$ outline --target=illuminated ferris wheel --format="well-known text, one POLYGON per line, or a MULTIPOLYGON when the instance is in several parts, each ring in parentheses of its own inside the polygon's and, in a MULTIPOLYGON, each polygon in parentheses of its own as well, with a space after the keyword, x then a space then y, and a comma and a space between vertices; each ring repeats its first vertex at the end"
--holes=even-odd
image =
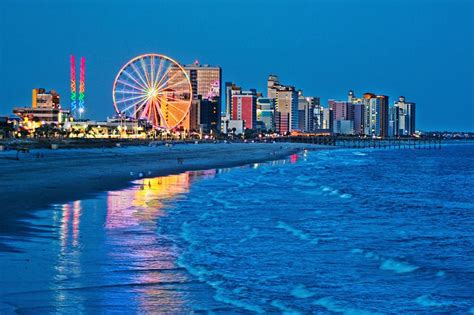
POLYGON ((163 128, 169 130, 173 129, 179 125, 188 114, 192 99, 192 87, 188 76, 185 70, 177 62, 170 58, 159 54, 144 54, 136 57, 129 61, 121 68, 116 77, 113 86, 113 101, 116 112, 122 117, 137 119, 145 119, 156 128, 163 128))

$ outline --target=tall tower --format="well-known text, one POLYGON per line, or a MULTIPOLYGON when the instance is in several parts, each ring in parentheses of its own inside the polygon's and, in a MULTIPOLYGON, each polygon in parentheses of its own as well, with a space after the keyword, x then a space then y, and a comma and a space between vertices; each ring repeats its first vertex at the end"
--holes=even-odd
POLYGON ((79 115, 82 119, 82 114, 84 113, 85 109, 84 101, 85 97, 85 58, 81 56, 80 65, 80 75, 79 94, 79 110, 78 108, 79 115))
POLYGON ((76 78, 75 63, 75 59, 74 55, 70 55, 70 78, 71 98, 71 106, 70 104, 71 115, 75 116, 77 108, 77 104, 76 101, 77 97, 76 90, 76 78))

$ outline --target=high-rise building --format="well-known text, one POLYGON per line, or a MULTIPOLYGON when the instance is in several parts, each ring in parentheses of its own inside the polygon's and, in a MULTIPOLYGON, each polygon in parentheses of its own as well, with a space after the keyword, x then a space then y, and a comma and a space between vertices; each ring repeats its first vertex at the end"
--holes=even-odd
POLYGON ((305 132, 312 132, 319 128, 318 127, 319 122, 321 119, 320 99, 317 97, 304 97, 302 92, 300 89, 298 100, 298 130, 305 132), (318 115, 315 114, 317 110, 318 115))
POLYGON ((231 116, 231 120, 243 120, 246 129, 255 129, 256 125, 257 117, 256 108, 257 93, 255 89, 251 89, 247 91, 235 90, 232 91, 231 116))
POLYGON ((257 121, 261 121, 264 125, 264 129, 268 131, 270 130, 274 131, 275 129, 274 123, 275 121, 275 116, 274 118, 275 111, 275 107, 274 100, 269 98, 258 97, 256 102, 257 110, 257 121))
POLYGON ((332 117, 333 121, 332 123, 333 129, 332 128, 333 133, 338 134, 354 134, 354 107, 352 103, 343 101, 328 100, 328 105, 332 113, 332 117))
POLYGON ((205 98, 203 99, 199 99, 200 104, 199 113, 199 119, 200 125, 203 131, 207 133, 211 132, 216 133, 214 132, 220 131, 218 124, 221 117, 219 109, 220 107, 217 98, 213 98, 209 99, 205 98))
POLYGON ((328 130, 332 130, 333 128, 333 114, 332 110, 328 107, 325 107, 327 108, 322 107, 322 125, 321 123, 322 128, 320 129, 328 130))
MULTIPOLYGON (((218 126, 216 130, 220 130, 221 117, 221 96, 222 74, 221 68, 217 66, 203 65, 196 61, 194 64, 183 66, 184 69, 187 73, 191 82, 193 97, 195 99, 207 100, 217 102, 219 115, 217 120, 213 117, 212 125, 218 126)), ((170 73, 170 77, 172 77, 172 73, 170 73)))
POLYGON ((359 135, 365 135, 365 125, 366 103, 367 103, 365 99, 356 97, 354 91, 350 90, 348 94, 348 102, 352 103, 352 115, 354 123, 354 134, 359 135))
POLYGON ((276 97, 276 87, 280 85, 279 80, 277 75, 271 74, 270 74, 267 81, 267 97, 271 99, 275 99, 276 97))
POLYGON ((287 86, 280 84, 277 75, 270 75, 267 81, 267 97, 275 100, 275 123, 276 131, 282 134, 298 129, 298 93, 293 86, 287 86))
POLYGON ((394 136, 409 136, 415 134, 415 116, 416 104, 412 102, 406 102, 405 98, 404 96, 400 96, 397 102, 394 103, 392 120, 394 129, 393 130, 394 136))
POLYGON ((364 97, 366 105, 365 108, 365 134, 372 136, 380 137, 384 138, 389 136, 388 128, 389 124, 389 111, 388 113, 389 106, 388 102, 389 100, 388 96, 381 95, 377 95, 370 93, 365 93, 364 97))

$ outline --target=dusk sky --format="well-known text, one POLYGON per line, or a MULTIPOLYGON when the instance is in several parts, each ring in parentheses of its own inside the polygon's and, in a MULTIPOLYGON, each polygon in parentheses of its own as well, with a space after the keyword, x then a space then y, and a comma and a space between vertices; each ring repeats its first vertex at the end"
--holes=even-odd
POLYGON ((95 119, 103 119, 114 114, 111 93, 113 80, 121 66, 134 56, 145 53, 162 53, 188 65, 197 59, 203 64, 220 65, 223 70, 223 81, 232 81, 246 89, 253 87, 265 93, 267 75, 271 73, 278 74, 281 82, 301 88, 306 96, 319 96, 324 106, 329 98, 345 100, 349 89, 353 89, 358 96, 366 92, 389 95, 391 105, 400 94, 417 104, 417 130, 451 130, 474 131, 474 71, 473 0, 391 1, 339 0, 207 1, 138 1, 81 1, 1 0, 0 5, 0 115, 9 115, 13 106, 31 106, 31 88, 56 89, 61 95, 63 108, 69 108, 69 55, 86 56, 86 116, 95 119))

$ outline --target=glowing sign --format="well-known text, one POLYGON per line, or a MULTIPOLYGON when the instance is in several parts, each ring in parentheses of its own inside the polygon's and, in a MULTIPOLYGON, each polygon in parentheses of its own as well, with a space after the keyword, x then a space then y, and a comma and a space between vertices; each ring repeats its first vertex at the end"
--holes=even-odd
POLYGON ((77 106, 76 101, 76 96, 77 98, 76 91, 76 82, 75 63, 75 59, 74 55, 70 55, 70 75, 71 99, 71 104, 70 109, 72 114, 75 114, 77 106))
POLYGON ((83 57, 81 57, 80 66, 80 75, 79 94, 79 113, 81 114, 84 112, 85 108, 84 104, 85 94, 85 58, 83 57))
POLYGON ((206 96, 207 99, 210 100, 214 99, 215 97, 219 95, 220 89, 220 84, 219 80, 216 80, 216 81, 212 83, 208 92, 206 96))

